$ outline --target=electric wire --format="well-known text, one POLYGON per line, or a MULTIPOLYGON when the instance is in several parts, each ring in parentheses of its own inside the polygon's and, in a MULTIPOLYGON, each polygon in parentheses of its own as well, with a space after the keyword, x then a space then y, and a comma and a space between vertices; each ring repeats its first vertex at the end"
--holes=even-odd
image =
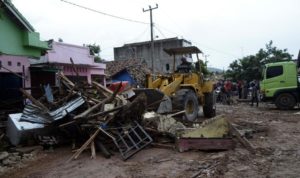
MULTIPOLYGON (((125 44, 133 41, 134 42, 140 39, 141 39, 142 36, 146 34, 145 33, 149 31, 149 30, 148 26, 147 28, 144 28, 146 29, 141 32, 143 33, 141 33, 131 40, 128 40, 122 43, 125 44)), ((119 43, 113 46, 107 47, 105 47, 103 48, 102 51, 113 48, 117 45, 121 44, 119 43)))
POLYGON ((162 34, 162 32, 156 25, 155 23, 154 28, 157 29, 158 32, 165 38, 167 37, 165 36, 163 32, 162 34))
MULTIPOLYGON (((200 46, 207 49, 223 54, 227 56, 233 57, 236 58, 240 58, 235 55, 227 52, 226 52, 222 50, 216 49, 204 44, 191 40, 189 41, 200 46)), ((181 36, 183 35, 179 35, 179 34, 164 27, 160 25, 159 26, 160 28, 166 30, 164 31, 168 31, 168 32, 176 35, 177 36, 181 36)))
MULTIPOLYGON (((61 1, 74 6, 97 13, 122 20, 128 21, 130 22, 142 24, 146 24, 148 25, 149 23, 144 22, 131 19, 118 16, 110 14, 103 12, 81 5, 65 0, 61 0, 61 1)), ((216 49, 208 46, 201 43, 195 42, 196 41, 191 41, 191 42, 196 44, 202 47, 216 52, 221 53, 225 55, 233 57, 238 58, 237 56, 229 53, 222 50, 216 49)), ((176 35, 177 36, 182 37, 182 35, 179 35, 179 34, 164 27, 156 23, 156 25, 154 26, 161 35, 165 38, 167 38, 166 37, 162 31, 159 29, 163 29, 168 32, 176 35)), ((171 19, 169 15, 168 17, 170 19, 171 19)), ((174 24, 177 26, 178 26, 178 24, 174 24)), ((172 19, 173 23, 175 22, 172 19)), ((143 35, 145 32, 142 33, 142 34, 143 35)), ((182 31, 184 30, 182 29, 181 29, 182 31)), ((125 43, 127 43, 126 41, 125 43)))
POLYGON ((63 2, 77 7, 82 8, 86 10, 87 10, 97 13, 111 17, 116 18, 118 19, 127 21, 135 23, 144 24, 150 24, 145 22, 144 22, 131 19, 118 16, 110 14, 103 12, 87 7, 86 7, 82 5, 77 4, 69 1, 64 0, 60 0, 63 2))

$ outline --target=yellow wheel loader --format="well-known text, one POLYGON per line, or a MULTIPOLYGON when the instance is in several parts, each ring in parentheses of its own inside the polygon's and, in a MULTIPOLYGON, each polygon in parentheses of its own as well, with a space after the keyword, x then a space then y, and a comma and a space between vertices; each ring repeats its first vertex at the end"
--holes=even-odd
POLYGON ((154 103, 162 100, 158 106, 157 104, 158 109, 157 112, 160 113, 175 111, 180 111, 185 110, 184 116, 184 120, 193 122, 197 118, 200 105, 203 109, 204 116, 209 118, 214 117, 216 113, 214 93, 213 90, 213 83, 210 81, 206 81, 201 71, 200 60, 198 54, 202 52, 198 48, 194 46, 188 47, 164 49, 164 51, 171 56, 173 56, 173 70, 171 73, 162 75, 147 75, 146 89, 137 89, 136 93, 137 92, 145 92, 148 99, 148 103, 154 103), (196 54, 197 58, 197 62, 193 70, 191 69, 194 67, 186 65, 176 66, 176 55, 181 57, 186 56, 192 56, 192 54, 196 54))

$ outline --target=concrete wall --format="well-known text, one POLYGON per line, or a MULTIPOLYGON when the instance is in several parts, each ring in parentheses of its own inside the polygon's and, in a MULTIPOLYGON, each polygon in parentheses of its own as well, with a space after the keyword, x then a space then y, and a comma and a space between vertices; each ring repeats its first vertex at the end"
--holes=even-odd
POLYGON ((47 43, 45 42, 41 42, 39 39, 39 34, 35 32, 29 32, 25 29, 23 28, 19 25, 17 25, 17 22, 14 18, 14 20, 9 16, 7 14, 5 10, 0 8, 0 52, 6 54, 11 55, 28 56, 38 58, 41 56, 41 51, 42 51, 47 49, 47 43), (36 46, 32 47, 29 45, 33 43, 39 44, 42 46, 38 47, 36 46), (29 44, 28 41, 32 41, 29 44))
POLYGON ((52 45, 51 44, 49 45, 52 46, 52 49, 48 51, 47 50, 48 54, 46 56, 47 62, 52 63, 61 63, 70 64, 70 58, 72 58, 75 64, 83 64, 90 65, 94 64, 94 57, 89 54, 89 50, 87 47, 69 44, 57 42, 53 42, 52 45))
POLYGON ((8 73, 12 73, 10 71, 11 71, 12 71, 21 75, 23 75, 24 78, 25 76, 25 81, 23 84, 23 86, 28 88, 31 87, 30 74, 29 69, 30 63, 28 58, 23 56, 16 56, 4 55, 0 55, 0 61, 3 67, 0 70, 0 72, 8 73), (9 71, 5 69, 4 68, 11 70, 9 71), (23 72, 23 67, 24 69, 24 75, 23 72))
MULTIPOLYGON (((173 57, 168 55, 168 54, 163 51, 164 48, 173 48, 186 46, 190 46, 192 44, 191 43, 183 39, 173 38, 170 39, 156 40, 154 44, 154 66, 155 72, 162 73, 168 72, 166 70, 166 64, 169 64, 170 68, 171 72, 173 68, 173 57)), ((152 68, 151 53, 150 43, 149 41, 147 42, 136 43, 128 44, 123 45, 125 46, 114 48, 114 59, 116 60, 137 59, 142 60, 140 61, 147 63, 148 68, 152 68)), ((181 61, 179 60, 180 56, 177 56, 177 58, 175 66, 179 65, 181 61)))
MULTIPOLYGON (((79 77, 80 76, 83 76, 87 78, 88 83, 91 83, 92 77, 92 75, 104 76, 104 69, 98 68, 92 68, 88 66, 78 66, 77 64, 76 69, 78 72, 79 77)), ((63 66, 63 73, 67 76, 76 76, 76 74, 73 69, 70 65, 67 66, 61 65, 58 66, 63 66)), ((105 83, 105 81, 101 81, 104 83, 105 83)), ((105 78, 106 77, 102 78, 105 79, 105 78)))
MULTIPOLYGON (((75 65, 79 74, 79 76, 86 76, 89 83, 91 82, 91 75, 105 75, 104 71, 106 67, 106 65, 102 63, 95 63, 94 61, 94 57, 89 54, 89 48, 87 47, 69 44, 58 42, 52 42, 52 49, 48 51, 48 52, 43 58, 42 57, 40 62, 43 63, 52 63, 58 66, 62 66, 64 74, 68 76, 76 76, 76 75, 71 66, 70 58, 72 58, 75 65)), ((105 81, 102 82, 105 83, 105 81)))

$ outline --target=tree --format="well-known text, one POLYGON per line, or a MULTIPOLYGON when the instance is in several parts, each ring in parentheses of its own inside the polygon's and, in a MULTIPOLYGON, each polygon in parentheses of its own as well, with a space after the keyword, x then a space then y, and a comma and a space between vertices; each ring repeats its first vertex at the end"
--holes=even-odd
POLYGON ((225 76, 227 78, 231 78, 236 81, 239 80, 245 80, 250 81, 254 79, 260 79, 263 67, 263 65, 267 63, 283 61, 287 61, 292 59, 292 55, 287 52, 287 48, 282 50, 277 48, 273 46, 273 42, 271 40, 267 45, 266 43, 265 49, 260 49, 255 55, 251 55, 235 60, 229 65, 229 69, 226 71, 225 76))
MULTIPOLYGON (((201 72, 205 75, 211 74, 208 69, 207 67, 208 61, 203 62, 203 60, 199 60, 200 62, 200 67, 201 65, 200 69, 201 67, 201 72)), ((199 70, 199 69, 198 65, 199 66, 198 62, 194 62, 194 64, 192 68, 192 71, 195 72, 199 70)))
POLYGON ((93 55, 94 57, 94 61, 97 62, 102 62, 102 58, 101 60, 100 55, 101 50, 99 45, 97 45, 94 43, 95 44, 90 44, 86 46, 88 47, 90 51, 90 55, 93 55))

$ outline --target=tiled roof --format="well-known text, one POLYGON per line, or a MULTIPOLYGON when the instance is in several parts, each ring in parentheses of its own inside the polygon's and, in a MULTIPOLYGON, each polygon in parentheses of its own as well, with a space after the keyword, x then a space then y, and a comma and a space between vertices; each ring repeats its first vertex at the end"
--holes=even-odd
POLYGON ((106 62, 106 69, 105 73, 110 76, 113 76, 122 71, 125 69, 126 69, 138 84, 143 85, 145 81, 146 77, 146 74, 150 74, 151 72, 151 70, 147 68, 147 65, 143 63, 139 60, 135 59, 127 59, 129 60, 124 60, 112 61, 106 62))

